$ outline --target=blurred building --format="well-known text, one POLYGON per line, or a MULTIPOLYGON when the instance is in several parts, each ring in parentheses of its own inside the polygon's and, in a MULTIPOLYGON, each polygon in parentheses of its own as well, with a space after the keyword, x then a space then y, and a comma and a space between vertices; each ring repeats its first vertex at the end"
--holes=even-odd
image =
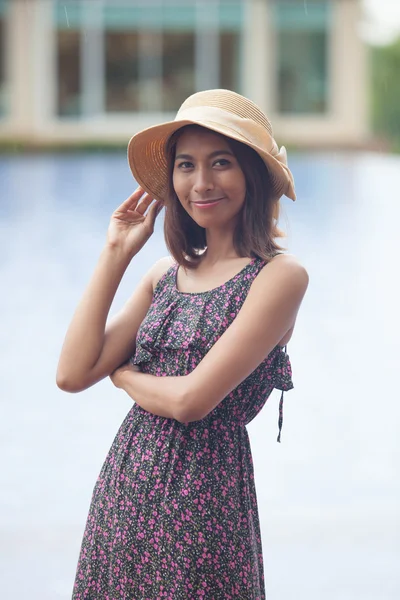
POLYGON ((0 0, 0 141, 29 142, 33 144, 99 142, 126 143, 131 134, 151 124, 172 118, 180 103, 195 90, 223 87, 240 92, 257 102, 271 118, 277 139, 286 143, 303 146, 336 145, 362 145, 368 137, 366 51, 358 34, 361 6, 360 0, 0 0))

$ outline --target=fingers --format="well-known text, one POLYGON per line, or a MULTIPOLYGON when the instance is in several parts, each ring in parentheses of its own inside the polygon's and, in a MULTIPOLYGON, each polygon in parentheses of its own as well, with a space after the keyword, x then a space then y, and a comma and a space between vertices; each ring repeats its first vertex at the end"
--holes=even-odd
POLYGON ((154 200, 152 197, 147 194, 145 194, 140 201, 140 203, 135 207, 136 212, 142 215, 144 215, 146 211, 154 200))
POLYGON ((139 186, 117 209, 114 214, 120 213, 120 215, 134 215, 135 213, 145 217, 146 221, 152 228, 156 219, 164 204, 160 201, 154 201, 154 199, 139 186))
POLYGON ((152 229, 153 227, 156 219, 163 207, 163 203, 160 201, 156 201, 151 206, 146 216, 146 223, 148 222, 149 225, 152 229))
POLYGON ((129 210, 134 210, 145 193, 143 189, 139 185, 134 192, 116 209, 116 212, 125 212, 129 210))

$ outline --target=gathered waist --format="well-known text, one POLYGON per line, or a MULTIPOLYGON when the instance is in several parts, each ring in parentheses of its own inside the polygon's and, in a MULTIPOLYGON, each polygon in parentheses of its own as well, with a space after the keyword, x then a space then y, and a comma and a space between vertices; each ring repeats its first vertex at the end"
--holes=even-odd
POLYGON ((244 418, 239 418, 235 415, 229 414, 227 409, 223 410, 220 405, 201 420, 183 423, 174 419, 155 415, 145 410, 137 404, 134 404, 130 412, 138 420, 149 423, 154 427, 160 427, 160 429, 173 429, 187 433, 196 431, 203 432, 206 430, 210 434, 214 433, 219 434, 226 432, 233 431, 239 428, 245 428, 246 423, 244 418))

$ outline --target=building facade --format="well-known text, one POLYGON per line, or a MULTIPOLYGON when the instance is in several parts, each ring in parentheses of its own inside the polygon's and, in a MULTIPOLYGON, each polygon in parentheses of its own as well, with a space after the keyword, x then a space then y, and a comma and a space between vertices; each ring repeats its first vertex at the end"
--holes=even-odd
POLYGON ((161 121, 171 119, 182 101, 190 94, 201 89, 228 88, 248 96, 260 105, 272 120, 276 138, 288 144, 303 146, 338 145, 351 146, 363 144, 368 138, 366 50, 357 32, 361 9, 360 0, 0 0, 0 141, 36 144, 125 143, 134 132, 161 121))

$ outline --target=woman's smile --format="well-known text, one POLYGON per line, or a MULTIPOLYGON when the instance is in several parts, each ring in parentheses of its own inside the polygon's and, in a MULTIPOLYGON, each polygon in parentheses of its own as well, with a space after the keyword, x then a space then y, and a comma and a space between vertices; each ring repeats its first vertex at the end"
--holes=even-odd
POLYGON ((195 200, 191 201, 192 204, 197 207, 201 209, 210 208, 217 206, 224 198, 223 197, 221 198, 212 199, 200 200, 195 200))

